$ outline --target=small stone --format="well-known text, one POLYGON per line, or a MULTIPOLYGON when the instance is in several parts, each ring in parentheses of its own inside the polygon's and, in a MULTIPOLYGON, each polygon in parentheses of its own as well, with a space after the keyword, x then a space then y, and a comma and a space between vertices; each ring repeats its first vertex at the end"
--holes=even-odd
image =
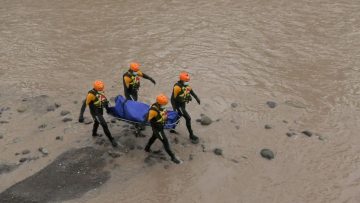
POLYGON ((239 127, 238 125, 234 127, 238 130, 240 129, 240 126, 239 127))
POLYGON ((274 153, 269 149, 262 149, 260 153, 262 157, 270 160, 274 158, 274 153))
POLYGON ((0 124, 6 124, 10 122, 8 121, 2 120, 1 122, 0 120, 0 124))
POLYGON ((22 158, 20 158, 19 162, 22 163, 28 160, 28 158, 24 157, 22 158))
POLYGON ((219 118, 215 120, 217 121, 215 122, 218 122, 222 120, 219 118))
POLYGON ((201 122, 202 119, 196 119, 196 122, 201 122))
POLYGON ((287 124, 288 122, 289 121, 283 120, 283 123, 287 124))
POLYGON ((38 150, 44 155, 48 155, 49 153, 47 149, 42 147, 41 146, 38 150))
POLYGON ((56 140, 64 141, 63 140, 63 136, 56 136, 56 140))
POLYGON ((61 111, 60 115, 63 116, 70 114, 70 111, 64 110, 62 111, 61 111))
POLYGON ((26 111, 27 109, 27 107, 25 106, 21 106, 17 108, 17 111, 20 113, 22 113, 26 111))
POLYGON ((3 139, 4 136, 1 134, 0 135, 0 139, 3 139))
POLYGON ((302 133, 309 137, 310 137, 314 134, 313 133, 307 130, 303 131, 302 132, 302 133))
POLYGON ((219 148, 215 148, 214 151, 215 154, 219 156, 222 156, 223 154, 223 150, 219 148))
POLYGON ((245 159, 247 159, 249 158, 245 155, 240 156, 245 159))
POLYGON ((231 159, 231 161, 235 163, 239 163, 239 161, 235 159, 231 159))
POLYGON ((324 136, 320 135, 318 138, 319 140, 324 141, 326 138, 324 136))
POLYGON ((89 118, 85 117, 84 120, 84 124, 88 125, 94 122, 93 121, 93 120, 89 118))
POLYGON ((285 134, 289 137, 292 137, 293 133, 289 132, 288 132, 285 134))
POLYGON ((271 126, 267 124, 265 125, 265 129, 272 129, 272 126, 271 126))
POLYGON ((269 108, 274 108, 278 105, 274 102, 272 101, 267 101, 266 104, 267 104, 269 108))
POLYGON ((42 125, 38 126, 39 129, 43 129, 47 127, 47 124, 40 124, 42 125))
POLYGON ((47 111, 50 112, 51 111, 55 111, 55 106, 53 105, 51 105, 47 107, 47 111))
POLYGON ((61 104, 57 103, 54 103, 55 108, 57 108, 61 107, 61 104))
POLYGON ((23 150, 22 153, 24 155, 31 153, 30 152, 30 150, 26 149, 27 150, 23 150))
POLYGON ((18 152, 16 152, 15 155, 16 156, 20 155, 20 153, 18 152))
POLYGON ((113 158, 117 158, 121 156, 121 154, 112 150, 111 150, 109 151, 108 152, 109 156, 111 156, 113 158))
POLYGON ((239 105, 236 103, 232 103, 231 106, 233 108, 235 108, 239 105))
POLYGON ((189 157, 189 161, 193 160, 194 159, 194 155, 192 154, 190 154, 189 157))
POLYGON ((210 125, 212 122, 211 118, 207 117, 209 116, 204 115, 203 117, 202 115, 201 121, 201 125, 210 125))
POLYGON ((61 120, 64 122, 69 122, 73 120, 72 118, 66 117, 61 120))
POLYGON ((78 104, 78 101, 73 101, 74 104, 78 104))
POLYGON ((202 144, 201 147, 202 147, 202 151, 205 152, 206 152, 206 148, 204 144, 202 144))

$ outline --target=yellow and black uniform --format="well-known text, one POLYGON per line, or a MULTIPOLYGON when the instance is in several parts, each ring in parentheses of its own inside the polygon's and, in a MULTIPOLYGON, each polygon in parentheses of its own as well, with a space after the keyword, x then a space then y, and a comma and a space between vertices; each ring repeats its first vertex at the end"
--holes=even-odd
POLYGON ((164 126, 166 122, 167 118, 167 114, 166 109, 161 108, 159 104, 155 103, 156 104, 153 104, 149 110, 147 119, 150 123, 152 128, 153 133, 151 138, 149 139, 148 143, 145 148, 145 151, 150 152, 150 148, 153 143, 154 143, 156 139, 160 139, 166 151, 171 158, 172 161, 178 164, 181 162, 175 157, 175 156, 173 152, 171 151, 169 142, 164 132, 164 126))
POLYGON ((106 111, 109 107, 108 106, 108 101, 106 97, 103 93, 99 92, 94 89, 93 89, 88 92, 88 94, 86 98, 85 104, 89 106, 91 115, 92 115, 94 122, 92 135, 97 137, 97 130, 99 126, 100 125, 101 125, 105 134, 115 148, 117 145, 116 141, 115 141, 110 132, 106 122, 103 116, 103 108, 106 108, 106 111))
POLYGON ((171 103, 174 110, 175 111, 177 111, 179 115, 184 117, 186 121, 186 125, 188 130, 190 139, 195 143, 199 142, 198 141, 198 137, 194 135, 191 125, 191 118, 190 116, 186 110, 186 103, 191 102, 193 96, 200 105, 200 100, 197 96, 193 90, 189 85, 185 85, 182 81, 178 81, 174 86, 171 98, 171 103))
POLYGON ((140 71, 135 72, 131 70, 129 70, 123 75, 123 79, 124 93, 126 99, 128 99, 136 101, 138 100, 138 91, 140 87, 140 78, 142 77, 149 80, 153 83, 156 84, 156 83, 151 77, 140 71))

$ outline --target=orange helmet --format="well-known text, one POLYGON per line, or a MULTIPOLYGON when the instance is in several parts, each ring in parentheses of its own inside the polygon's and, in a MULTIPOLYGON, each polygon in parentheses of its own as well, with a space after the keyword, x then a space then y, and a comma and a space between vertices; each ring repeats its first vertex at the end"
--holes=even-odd
POLYGON ((168 103, 168 99, 167 96, 163 95, 165 94, 161 94, 156 97, 156 102, 161 105, 166 105, 168 103))
POLYGON ((104 89, 104 83, 100 80, 96 80, 93 85, 93 88, 97 91, 103 91, 104 89))
POLYGON ((133 62, 131 63, 130 64, 130 69, 135 72, 139 71, 140 64, 133 62))
POLYGON ((186 72, 181 72, 179 76, 180 80, 181 81, 186 82, 190 81, 190 77, 188 73, 186 72))

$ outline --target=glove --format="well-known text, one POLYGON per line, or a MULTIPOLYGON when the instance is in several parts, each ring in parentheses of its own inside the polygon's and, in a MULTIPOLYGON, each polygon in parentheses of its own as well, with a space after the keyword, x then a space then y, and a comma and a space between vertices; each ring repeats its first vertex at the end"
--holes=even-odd
POLYGON ((148 79, 155 85, 156 85, 156 83, 154 79, 152 78, 148 79))

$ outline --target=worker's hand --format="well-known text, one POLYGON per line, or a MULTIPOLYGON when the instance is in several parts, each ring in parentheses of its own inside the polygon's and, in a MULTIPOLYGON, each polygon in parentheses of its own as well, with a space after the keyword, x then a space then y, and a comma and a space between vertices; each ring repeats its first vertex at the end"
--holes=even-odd
POLYGON ((149 78, 150 81, 155 85, 156 85, 156 83, 154 79, 153 78, 149 78))
POLYGON ((198 98, 196 98, 197 103, 200 105, 200 99, 198 98))

